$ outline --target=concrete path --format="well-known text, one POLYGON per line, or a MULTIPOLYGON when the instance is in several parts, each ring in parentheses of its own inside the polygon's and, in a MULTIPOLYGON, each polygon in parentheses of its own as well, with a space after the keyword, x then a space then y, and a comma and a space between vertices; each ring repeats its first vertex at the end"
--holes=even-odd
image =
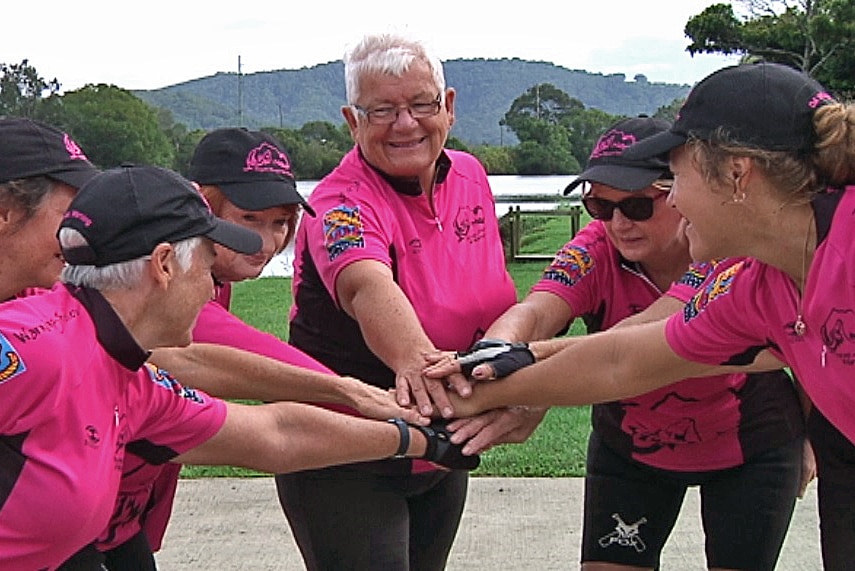
MULTIPOLYGON (((469 497, 462 524, 447 567, 448 571, 544 571, 577 569, 581 536, 583 480, 579 478, 472 478, 469 497)), ((227 479, 181 480, 172 519, 163 549, 157 556, 160 571, 233 570, 302 570, 302 561, 276 497, 275 486, 271 478, 227 479)), ((808 571, 821 569, 814 483, 799 503, 777 569, 781 571, 808 571)), ((705 567, 697 493, 694 489, 688 496, 675 529, 664 551, 662 566, 663 571, 703 571, 705 567)))

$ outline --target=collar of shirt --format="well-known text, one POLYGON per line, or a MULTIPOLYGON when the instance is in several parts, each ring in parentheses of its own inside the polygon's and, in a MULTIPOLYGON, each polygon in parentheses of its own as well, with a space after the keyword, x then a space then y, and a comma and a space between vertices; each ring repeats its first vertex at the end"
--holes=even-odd
POLYGON ((95 326, 97 337, 99 342, 109 354, 125 368, 132 371, 139 369, 149 357, 150 352, 140 347, 112 307, 99 291, 91 288, 75 286, 64 284, 70 294, 80 302, 89 314, 95 326))

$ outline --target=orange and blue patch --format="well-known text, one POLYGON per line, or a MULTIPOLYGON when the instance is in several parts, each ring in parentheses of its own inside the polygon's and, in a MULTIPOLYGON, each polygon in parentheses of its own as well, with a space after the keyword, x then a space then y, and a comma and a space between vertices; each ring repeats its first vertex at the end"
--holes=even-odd
POLYGON ((25 372, 27 369, 23 360, 18 352, 5 336, 0 333, 0 384, 5 382, 25 372))
POLYGON ((364 227, 358 206, 351 208, 341 205, 326 211, 323 216, 324 234, 324 244, 331 262, 348 249, 356 247, 362 248, 365 246, 364 239, 364 227))
POLYGON ((549 267, 547 267, 543 274, 543 279, 550 280, 558 282, 567 287, 571 287, 586 275, 590 273, 594 267, 594 261, 585 249, 577 246, 564 246, 556 255, 549 267))
POLYGON ((731 290, 734 279, 737 274, 744 266, 744 262, 740 262, 729 267, 713 278, 703 287, 695 295, 684 307, 683 313, 685 322, 689 322, 705 310, 708 305, 718 298, 728 294, 731 290))
POLYGON ((200 404, 204 403, 204 400, 196 390, 184 386, 169 372, 156 366, 153 363, 145 362, 145 369, 148 373, 152 381, 163 388, 172 392, 182 398, 193 401, 200 404))

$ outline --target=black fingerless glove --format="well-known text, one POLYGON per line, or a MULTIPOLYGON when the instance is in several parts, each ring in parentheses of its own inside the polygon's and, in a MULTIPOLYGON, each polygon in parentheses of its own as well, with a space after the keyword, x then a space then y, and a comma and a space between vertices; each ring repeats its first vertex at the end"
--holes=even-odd
POLYGON ((505 377, 522 368, 535 362, 535 358, 527 343, 517 342, 513 343, 494 339, 482 339, 477 342, 466 352, 457 354, 457 361, 461 368, 461 372, 468 378, 476 366, 485 363, 490 364, 493 368, 497 378, 505 377))
POLYGON ((427 449, 423 459, 430 461, 447 468, 457 470, 474 470, 480 465, 480 455, 466 455, 462 453, 463 444, 453 444, 450 440, 451 433, 447 428, 447 420, 436 420, 428 426, 413 426, 424 434, 427 440, 427 449))

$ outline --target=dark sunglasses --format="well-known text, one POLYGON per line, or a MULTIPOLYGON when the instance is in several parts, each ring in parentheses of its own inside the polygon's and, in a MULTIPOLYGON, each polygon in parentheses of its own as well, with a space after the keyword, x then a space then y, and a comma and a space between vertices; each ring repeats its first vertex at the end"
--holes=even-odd
POLYGON ((667 196, 667 192, 663 192, 654 197, 644 196, 634 196, 615 202, 604 199, 591 196, 582 197, 582 202, 586 210, 591 217, 598 220, 609 221, 613 218, 614 210, 618 208, 626 218, 633 221, 645 221, 651 218, 653 214, 655 201, 667 196))

